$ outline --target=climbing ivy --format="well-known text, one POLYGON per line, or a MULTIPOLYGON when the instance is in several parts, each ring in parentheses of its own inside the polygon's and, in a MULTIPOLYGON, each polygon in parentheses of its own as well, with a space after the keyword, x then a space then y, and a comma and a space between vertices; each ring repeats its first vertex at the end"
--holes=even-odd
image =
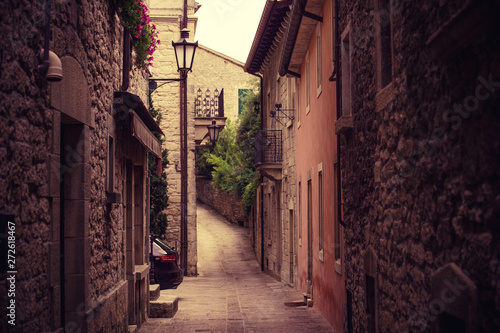
MULTIPOLYGON (((166 174, 164 171, 169 163, 167 156, 167 149, 163 149, 161 163, 162 171, 160 175, 157 175, 156 168, 156 157, 151 153, 148 154, 148 172, 150 179, 150 233, 157 235, 164 235, 167 227, 167 216, 164 211, 168 207, 167 180, 166 174)), ((149 111, 152 116, 159 125, 163 115, 155 108, 150 93, 149 100, 149 111)), ((164 139, 159 133, 155 133, 155 135, 163 145, 164 139)))

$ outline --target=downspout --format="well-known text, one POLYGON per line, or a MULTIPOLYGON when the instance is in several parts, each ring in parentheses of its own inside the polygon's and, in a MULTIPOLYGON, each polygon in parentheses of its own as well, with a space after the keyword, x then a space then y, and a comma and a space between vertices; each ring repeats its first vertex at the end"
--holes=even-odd
MULTIPOLYGON (((183 112, 187 109, 187 73, 185 74, 181 73, 181 77, 185 80, 180 80, 180 94, 181 98, 180 113, 180 137, 181 145, 180 143, 181 171, 181 244, 182 264, 184 271, 184 276, 188 275, 187 268, 188 270, 188 240, 187 233, 188 235, 187 226, 187 197, 188 199, 187 191, 188 187, 187 184, 188 177, 187 170, 187 111, 183 112)), ((187 27, 187 0, 184 0, 183 15, 183 19, 180 23, 180 30, 187 27)))
MULTIPOLYGON (((334 65, 335 71, 329 79, 329 81, 336 81, 336 120, 338 121, 341 116, 341 77, 340 54, 340 40, 338 28, 339 15, 338 0, 334 0, 335 11, 334 16, 334 29, 335 33, 334 44, 334 59, 335 63, 334 65)), ((337 135, 337 158, 338 164, 337 173, 336 178, 337 176, 337 217, 340 224, 344 227, 346 226, 342 220, 342 216, 341 179, 341 150, 340 135, 337 135)))
POLYGON ((261 178, 261 186, 260 184, 261 190, 261 203, 260 201, 261 207, 260 211, 261 227, 261 271, 264 271, 264 190, 263 181, 264 177, 262 175, 261 178))
POLYGON ((51 35, 50 29, 51 17, 51 0, 46 0, 45 13, 45 30, 44 41, 43 60, 42 64, 39 65, 38 69, 41 71, 47 71, 50 65, 49 58, 50 35, 51 35))
POLYGON ((130 72, 131 56, 131 49, 130 32, 128 28, 124 28, 123 34, 123 59, 122 80, 122 84, 120 88, 120 91, 127 91, 129 84, 130 80, 129 79, 130 72))
MULTIPOLYGON (((338 13, 339 12, 338 5, 339 5, 338 0, 335 0, 335 13, 336 53, 336 64, 338 68, 338 72, 336 86, 337 102, 337 120, 339 120, 341 116, 341 80, 340 51, 340 38, 338 30, 339 26, 338 22, 339 18, 338 13)), ((346 227, 342 218, 342 189, 341 166, 341 144, 340 139, 341 138, 337 137, 337 158, 338 162, 337 175, 337 190, 338 208, 337 210, 339 223, 344 227, 346 227)))
MULTIPOLYGON (((260 208, 261 232, 261 271, 264 271, 264 214, 263 210, 264 206, 263 195, 263 177, 262 175, 260 180, 261 186, 261 198, 260 202, 261 210, 260 208)), ((248 73, 257 77, 260 79, 260 84, 259 88, 260 92, 260 109, 261 115, 260 113, 261 121, 261 128, 262 130, 263 122, 264 107, 263 104, 263 76, 261 75, 248 72, 248 73)))
POLYGON ((184 0, 183 15, 183 27, 181 27, 181 31, 183 28, 187 28, 187 24, 188 20, 187 19, 188 7, 187 0, 184 0))

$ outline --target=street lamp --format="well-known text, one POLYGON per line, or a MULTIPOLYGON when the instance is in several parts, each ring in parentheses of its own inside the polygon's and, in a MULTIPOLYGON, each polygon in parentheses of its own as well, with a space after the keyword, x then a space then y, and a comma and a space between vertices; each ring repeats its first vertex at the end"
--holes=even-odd
POLYGON ((198 42, 194 42, 189 39, 189 30, 185 28, 181 30, 181 38, 176 42, 171 41, 174 48, 178 70, 181 74, 179 78, 151 79, 149 81, 150 92, 158 88, 157 82, 162 81, 170 82, 173 81, 179 81, 181 85, 180 129, 180 143, 181 177, 181 195, 180 210, 181 224, 180 228, 181 236, 181 264, 184 271, 184 275, 187 275, 187 250, 188 246, 187 231, 187 203, 188 197, 187 193, 188 189, 187 181, 188 177, 187 166, 188 145, 187 143, 188 123, 187 119, 188 115, 187 106, 187 75, 192 69, 194 57, 198 42))
POLYGON ((175 44, 172 40, 172 45, 174 48, 178 70, 180 72, 185 76, 189 72, 191 71, 193 63, 195 52, 199 42, 194 42, 189 39, 189 29, 185 28, 181 30, 181 37, 175 44))
POLYGON ((219 135, 220 127, 220 126, 216 124, 216 120, 214 119, 213 118, 211 125, 209 125, 207 126, 210 140, 213 144, 214 143, 217 141, 219 135))

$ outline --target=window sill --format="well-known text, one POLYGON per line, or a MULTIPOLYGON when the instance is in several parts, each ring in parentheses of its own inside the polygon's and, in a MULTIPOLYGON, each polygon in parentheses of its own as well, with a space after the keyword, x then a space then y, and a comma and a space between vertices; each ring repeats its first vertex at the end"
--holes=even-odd
POLYGON ((120 204, 122 203, 122 200, 121 193, 115 192, 110 192, 106 191, 106 202, 109 204, 115 203, 120 204))
POLYGON ((394 86, 392 82, 388 84, 385 87, 379 91, 375 97, 375 111, 378 112, 385 108, 388 104, 394 100, 395 96, 394 86))
POLYGON ((334 268, 335 272, 339 274, 340 275, 342 275, 341 261, 340 259, 336 259, 334 264, 334 268))
POLYGON ((335 134, 339 135, 340 134, 344 134, 353 129, 353 117, 351 116, 342 115, 335 123, 335 134))

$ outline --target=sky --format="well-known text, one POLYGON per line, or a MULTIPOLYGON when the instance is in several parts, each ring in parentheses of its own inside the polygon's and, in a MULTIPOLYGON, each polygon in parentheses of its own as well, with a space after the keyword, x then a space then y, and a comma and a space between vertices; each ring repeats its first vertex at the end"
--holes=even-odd
POLYGON ((198 21, 195 38, 199 43, 216 51, 222 53, 245 63, 247 59, 262 13, 266 0, 196 0, 201 4, 201 8, 197 12, 198 21))

